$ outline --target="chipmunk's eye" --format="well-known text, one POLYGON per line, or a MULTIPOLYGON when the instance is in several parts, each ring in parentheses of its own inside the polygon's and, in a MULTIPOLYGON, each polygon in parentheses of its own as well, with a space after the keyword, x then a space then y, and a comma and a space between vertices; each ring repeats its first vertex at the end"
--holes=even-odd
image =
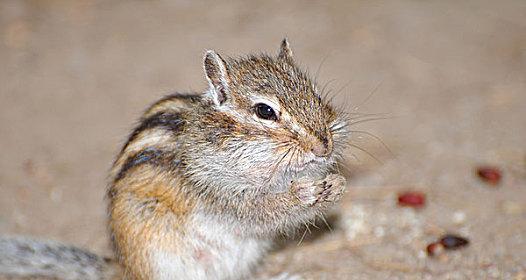
POLYGON ((266 104, 262 103, 258 103, 254 105, 255 114, 259 117, 259 118, 267 120, 273 120, 273 121, 277 120, 277 116, 276 113, 273 108, 266 104))

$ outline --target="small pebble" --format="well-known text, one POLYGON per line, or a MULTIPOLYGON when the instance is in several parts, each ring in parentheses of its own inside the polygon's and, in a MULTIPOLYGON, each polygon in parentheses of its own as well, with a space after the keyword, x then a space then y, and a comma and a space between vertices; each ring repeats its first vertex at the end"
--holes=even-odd
POLYGON ((453 213, 453 222, 456 224, 463 224, 465 222, 466 218, 466 214, 462 211, 457 211, 453 213))
POLYGON ((409 192, 400 193, 398 196, 398 205, 406 207, 421 208, 421 207, 425 206, 426 198, 424 193, 415 191, 407 191, 409 192))
POLYGON ((489 166, 482 166, 484 167, 480 167, 477 169, 477 173, 480 179, 487 183, 491 185, 497 185, 501 181, 502 175, 501 171, 498 168, 489 166))
POLYGON ((456 235, 450 234, 446 234, 439 240, 440 244, 442 244, 445 249, 450 250, 454 250, 468 245, 470 241, 465 238, 456 235))

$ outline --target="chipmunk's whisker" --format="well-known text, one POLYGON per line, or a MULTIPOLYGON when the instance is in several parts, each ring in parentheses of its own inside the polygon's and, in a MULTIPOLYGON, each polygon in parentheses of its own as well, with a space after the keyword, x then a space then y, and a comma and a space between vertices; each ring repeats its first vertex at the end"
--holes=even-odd
POLYGON ((278 149, 283 147, 290 146, 290 143, 288 142, 283 142, 278 144, 277 144, 273 146, 274 149, 278 149))
POLYGON ((354 121, 350 120, 352 121, 347 125, 350 126, 355 125, 360 123, 364 123, 366 122, 382 120, 391 119, 390 117, 377 117, 379 118, 374 118, 362 119, 354 121))
MULTIPOLYGON (((290 146, 280 159, 274 165, 272 169, 271 173, 269 177, 269 181, 273 178, 278 168, 281 163, 287 156, 293 148, 293 146, 290 146)), ((281 143, 284 144, 288 144, 286 143, 281 143)))
POLYGON ((302 235, 298 243, 297 242, 297 246, 301 245, 301 244, 303 241, 308 231, 310 232, 310 231, 307 224, 305 223, 304 222, 305 228, 305 230, 302 235))
POLYGON ((335 91, 335 95, 338 95, 344 91, 351 83, 350 79, 349 81, 345 83, 345 84, 335 91))
POLYGON ((353 133, 364 134, 374 139, 378 142, 393 156, 394 156, 394 154, 390 148, 382 141, 380 137, 377 136, 372 133, 366 131, 360 130, 350 130, 349 133, 353 133))
POLYGON ((291 169, 291 166, 293 162, 292 161, 297 154, 299 150, 300 149, 294 148, 294 150, 290 157, 289 158, 287 165, 287 170, 293 170, 296 174, 296 169, 291 169))
POLYGON ((383 82, 383 81, 384 80, 380 81, 366 98, 358 105, 353 108, 353 111, 357 111, 359 108, 367 103, 377 91, 383 82))
POLYGON ((330 97, 330 95, 333 96, 335 96, 331 94, 332 92, 332 90, 327 90, 327 87, 337 79, 332 79, 325 83, 320 92, 320 94, 322 97, 322 99, 327 100, 326 98, 330 97))
POLYGON ((320 217, 321 219, 327 227, 329 230, 330 231, 332 232, 333 230, 331 226, 329 224, 325 218, 326 217, 322 214, 324 213, 320 213, 320 217))
POLYGON ((321 61, 315 73, 314 78, 315 81, 318 81, 320 72, 321 72, 321 69, 324 64, 328 58, 329 56, 329 54, 326 54, 321 61))
POLYGON ((384 163, 371 153, 365 149, 355 144, 349 143, 347 144, 350 145, 350 146, 355 148, 365 153, 378 162, 378 163, 382 164, 384 163))
POLYGON ((355 117, 351 117, 351 119, 356 118, 366 117, 371 116, 385 116, 391 114, 389 113, 370 113, 352 112, 343 112, 341 113, 345 116, 357 116, 355 117))
MULTIPOLYGON (((337 161, 338 172, 339 171, 344 170, 342 171, 344 172, 339 174, 347 174, 352 173, 352 169, 350 166, 351 164, 346 161, 345 161, 339 160, 341 161, 337 161), (340 169, 341 167, 341 170, 340 169)), ((351 155, 355 161, 360 163, 362 162, 357 156, 355 153, 350 153, 350 157, 351 155)))
POLYGON ((321 229, 315 224, 314 220, 309 221, 307 222, 315 228, 318 229, 321 229))

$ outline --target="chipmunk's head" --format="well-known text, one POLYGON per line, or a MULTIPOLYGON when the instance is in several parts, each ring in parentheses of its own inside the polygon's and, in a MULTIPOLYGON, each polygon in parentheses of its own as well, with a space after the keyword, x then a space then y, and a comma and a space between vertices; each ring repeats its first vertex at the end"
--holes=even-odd
POLYGON ((211 108, 203 121, 207 124, 205 141, 216 143, 208 161, 213 162, 223 168, 223 174, 231 172, 233 177, 242 180, 246 179, 259 184, 263 181, 279 183, 296 179, 297 175, 307 176, 311 175, 316 177, 326 172, 335 163, 335 157, 342 148, 345 138, 345 122, 337 111, 325 100, 320 95, 313 80, 295 64, 289 44, 286 39, 282 42, 278 56, 260 55, 237 59, 223 58, 214 51, 207 51, 204 60, 204 68, 209 87, 205 98, 211 108))

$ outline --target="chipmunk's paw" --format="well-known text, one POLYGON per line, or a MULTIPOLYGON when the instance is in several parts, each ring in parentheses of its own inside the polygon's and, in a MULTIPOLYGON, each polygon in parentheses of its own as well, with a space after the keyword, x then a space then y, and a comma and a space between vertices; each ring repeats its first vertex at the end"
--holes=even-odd
POLYGON ((332 203, 338 201, 344 193, 346 184, 346 180, 343 176, 336 174, 329 174, 326 178, 317 182, 317 199, 315 203, 332 203))
POLYGON ((307 206, 312 206, 320 204, 330 204, 335 202, 339 200, 344 192, 346 183, 345 177, 337 174, 329 174, 328 176, 321 180, 313 182, 299 182, 294 185, 296 196, 300 201, 303 204, 307 206))

